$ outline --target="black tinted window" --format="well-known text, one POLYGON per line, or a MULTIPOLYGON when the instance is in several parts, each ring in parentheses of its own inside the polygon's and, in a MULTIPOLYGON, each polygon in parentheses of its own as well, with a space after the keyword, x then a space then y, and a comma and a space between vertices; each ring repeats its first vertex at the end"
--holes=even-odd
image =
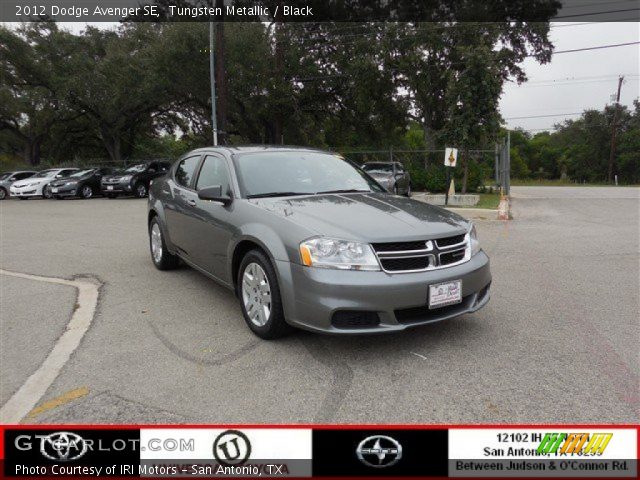
POLYGON ((15 175, 16 179, 22 179, 31 177, 34 173, 35 172, 22 172, 24 173, 19 173, 15 175))
POLYGON ((200 189, 206 187, 218 185, 222 186, 222 193, 225 194, 229 191, 229 175, 225 160, 219 157, 207 156, 204 161, 197 183, 196 189, 200 189))
POLYGON ((193 178, 199 159, 199 156, 187 158, 181 161, 176 169, 175 175, 175 179, 177 183, 185 187, 190 187, 191 182, 193 178))

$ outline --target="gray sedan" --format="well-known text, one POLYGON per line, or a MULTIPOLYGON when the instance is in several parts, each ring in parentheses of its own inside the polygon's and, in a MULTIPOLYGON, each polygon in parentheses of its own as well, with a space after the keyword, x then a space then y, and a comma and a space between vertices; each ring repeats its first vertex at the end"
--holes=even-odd
POLYGON ((339 155, 311 149, 275 147, 216 147, 191 151, 176 162, 166 176, 155 180, 150 187, 148 206, 148 226, 152 261, 159 270, 175 268, 182 261, 236 293, 247 325, 257 335, 268 340, 286 334, 292 326, 320 332, 343 334, 393 332, 479 310, 488 302, 491 279, 488 256, 480 249, 474 226, 460 216, 440 208, 389 193, 363 171, 339 155))

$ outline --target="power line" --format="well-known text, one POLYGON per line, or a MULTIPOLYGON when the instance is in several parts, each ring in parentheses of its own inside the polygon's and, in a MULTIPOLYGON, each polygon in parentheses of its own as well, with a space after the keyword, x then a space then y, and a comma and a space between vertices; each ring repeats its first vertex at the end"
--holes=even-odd
POLYGON ((613 10, 605 11, 588 13, 574 14, 558 16, 554 17, 553 20, 563 18, 571 18, 588 16, 592 16, 605 14, 620 13, 636 11, 640 10, 639 8, 634 8, 632 9, 613 10))
MULTIPOLYGON (((558 51, 553 52, 554 55, 558 54, 569 53, 602 49, 620 47, 640 44, 640 41, 634 41, 636 42, 631 42, 616 44, 612 44, 599 46, 587 47, 575 49, 566 50, 558 51)), ((533 56, 532 54, 527 56, 533 56)))
POLYGON ((541 118, 555 117, 562 116, 566 116, 581 115, 585 112, 575 112, 571 113, 564 113, 554 114, 536 115, 530 116, 510 117, 504 119, 506 120, 516 120, 520 119, 541 118))

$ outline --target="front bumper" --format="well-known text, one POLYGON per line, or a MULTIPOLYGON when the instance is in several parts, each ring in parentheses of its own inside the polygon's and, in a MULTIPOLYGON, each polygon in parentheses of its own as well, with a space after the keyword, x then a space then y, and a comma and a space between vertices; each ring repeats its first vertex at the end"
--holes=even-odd
POLYGON ((102 182, 101 185, 101 190, 102 194, 107 194, 105 195, 114 194, 133 194, 133 187, 130 182, 120 182, 106 183, 102 182))
POLYGON ((10 186, 10 195, 17 197, 29 197, 42 196, 43 185, 39 185, 37 186, 30 186, 20 187, 10 186))
POLYGON ((77 196, 77 191, 78 185, 68 186, 65 185, 59 186, 50 185, 52 195, 61 197, 68 196, 77 196))
POLYGON ((389 332, 403 330, 410 327, 443 320, 479 310, 489 301, 491 278, 489 259, 482 250, 466 263, 449 268, 425 272, 394 274, 382 272, 364 272, 311 268, 287 262, 277 262, 282 298, 287 321, 293 325, 310 330, 338 334, 356 334, 389 332), (462 303, 429 310, 427 303, 429 285, 462 279, 462 303), (375 312, 380 321, 375 326, 339 328, 332 323, 335 312, 375 312))

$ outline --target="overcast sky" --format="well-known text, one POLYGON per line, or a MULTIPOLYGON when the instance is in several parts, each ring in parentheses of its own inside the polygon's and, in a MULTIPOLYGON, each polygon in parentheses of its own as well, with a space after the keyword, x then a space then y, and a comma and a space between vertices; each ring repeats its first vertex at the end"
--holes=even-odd
MULTIPOLYGON (((540 65, 530 58, 523 63, 530 81, 522 85, 508 84, 501 99, 501 111, 509 128, 521 127, 535 133, 541 129, 551 128, 554 124, 569 118, 577 118, 579 115, 564 115, 581 112, 587 108, 600 109, 612 102, 611 96, 616 92, 618 75, 625 75, 621 96, 621 104, 631 107, 640 94, 640 44, 628 46, 554 55, 550 64, 540 65), (561 114, 561 115, 541 118, 511 119, 515 117, 524 117, 561 114)), ((552 24, 551 37, 557 51, 605 45, 640 41, 640 23, 621 22, 604 23, 565 22, 552 24)), ((66 28, 78 32, 86 27, 85 23, 60 23, 66 28)), ((103 28, 112 28, 117 24, 97 23, 91 24, 103 28)))

